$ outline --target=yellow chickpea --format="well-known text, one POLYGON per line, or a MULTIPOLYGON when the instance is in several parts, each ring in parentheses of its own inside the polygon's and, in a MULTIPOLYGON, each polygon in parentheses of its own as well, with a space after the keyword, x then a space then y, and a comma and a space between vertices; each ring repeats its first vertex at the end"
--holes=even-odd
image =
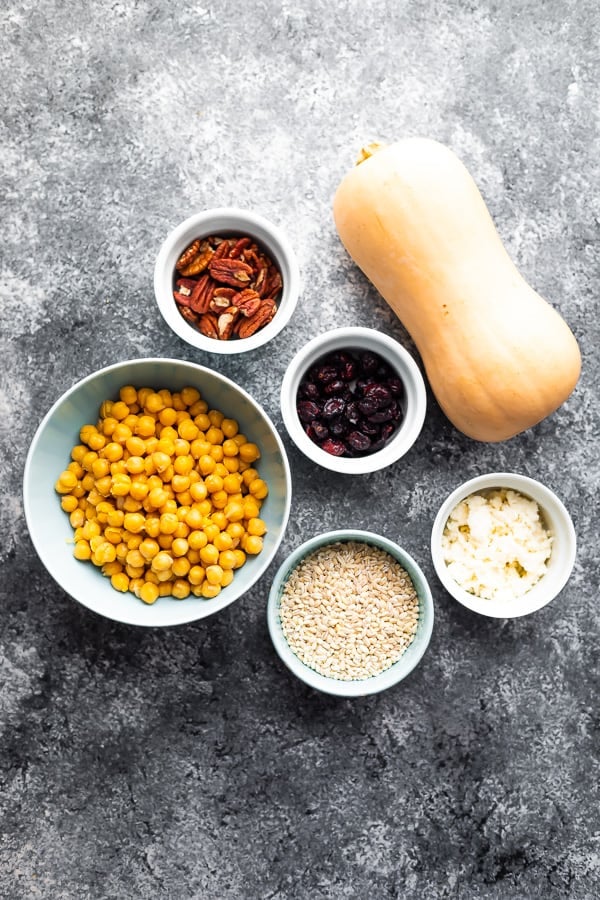
POLYGON ((184 418, 179 422, 177 430, 179 437, 187 441, 192 442, 198 438, 201 429, 199 427, 191 418, 184 418))
POLYGON ((143 540, 138 549, 141 554, 146 561, 152 560, 159 552, 160 550, 159 544, 151 538, 148 537, 143 540))
POLYGON ((159 598, 159 587, 154 583, 150 581, 145 581, 141 586, 139 592, 139 596, 142 601, 147 604, 152 604, 159 598))
POLYGON ((125 444, 128 438, 132 437, 132 432, 130 427, 123 422, 121 422, 115 426, 111 436, 113 441, 121 444, 125 444))
POLYGON ((193 530, 187 538, 189 547, 193 550, 201 551, 208 543, 208 539, 205 533, 199 530, 193 530))
POLYGON ((158 413, 163 410, 166 404, 160 394, 154 392, 149 394, 145 397, 144 406, 145 412, 152 414, 158 413))
POLYGON ((152 560, 151 566, 153 570, 157 572, 163 572, 171 569, 173 563, 173 559, 170 554, 164 551, 160 551, 152 560))
POLYGON ((204 581, 205 577, 205 568, 199 565, 193 565, 187 573, 187 577, 190 584, 195 585, 200 585, 204 581))
POLYGON ((224 509, 224 513, 230 523, 239 522, 245 518, 246 518, 244 505, 242 502, 229 500, 224 509))
POLYGON ((189 560, 183 556, 174 560, 172 568, 173 575, 178 578, 183 578, 187 575, 191 567, 189 560))
POLYGON ((90 560, 92 553, 90 545, 88 541, 84 539, 76 541, 73 552, 73 554, 77 560, 90 560))
POLYGON ((200 549, 200 559, 204 567, 217 564, 219 556, 219 552, 215 545, 209 542, 208 544, 200 549))
POLYGON ((206 569, 206 580, 211 584, 221 584, 223 574, 223 570, 219 564, 215 564, 213 565, 208 565, 206 569))
POLYGON ((190 584, 184 579, 179 578, 174 581, 172 588, 172 596, 176 599, 182 600, 189 596, 191 589, 190 584))
POLYGON ((116 590, 124 593, 128 591, 130 584, 130 580, 126 573, 122 572, 118 572, 110 576, 111 586, 116 590))
POLYGON ((261 518, 257 517, 253 517, 248 520, 246 526, 247 534, 257 536, 262 536, 266 533, 267 529, 266 523, 261 518))
POLYGON ((195 415, 193 420, 194 422, 201 432, 205 433, 211 426, 210 420, 206 412, 202 413, 199 413, 195 415))
POLYGON ((200 595, 206 599, 212 599, 218 596, 221 591, 221 586, 217 584, 210 584, 206 579, 200 587, 200 595))
POLYGON ((191 404, 189 408, 190 415, 194 417, 200 414, 206 414, 208 410, 208 404, 204 399, 199 399, 191 404))
POLYGON ((188 542, 184 537, 180 537, 174 539, 171 546, 171 555, 175 557, 181 557, 185 556, 188 550, 189 546, 188 542))
POLYGON ((71 513, 75 511, 78 507, 78 502, 77 498, 72 495, 68 494, 69 495, 63 495, 61 499, 61 508, 66 512, 71 513))
POLYGON ((206 477, 212 473, 215 469, 216 463, 215 459, 209 454, 203 454, 198 460, 198 469, 202 475, 206 477))
POLYGON ((177 419, 177 411, 171 406, 167 406, 158 413, 158 421, 164 426, 173 426, 177 419))
POLYGON ((233 549, 225 549, 220 552, 218 560, 218 564, 222 570, 234 570, 236 563, 236 558, 235 553, 233 549))
POLYGON ((236 558, 235 564, 233 568, 237 569, 243 566, 246 560, 246 554, 241 548, 236 548, 233 552, 236 558))
POLYGON ((152 488, 147 496, 147 500, 151 508, 158 509, 164 505, 169 498, 168 493, 162 488, 152 488))
POLYGON ((242 549, 249 555, 255 555, 261 552, 263 545, 263 538, 257 535, 246 534, 246 535, 241 542, 242 549))
POLYGON ((197 481, 191 484, 189 490, 192 498, 194 502, 200 502, 206 499, 208 492, 205 482, 203 480, 197 481))

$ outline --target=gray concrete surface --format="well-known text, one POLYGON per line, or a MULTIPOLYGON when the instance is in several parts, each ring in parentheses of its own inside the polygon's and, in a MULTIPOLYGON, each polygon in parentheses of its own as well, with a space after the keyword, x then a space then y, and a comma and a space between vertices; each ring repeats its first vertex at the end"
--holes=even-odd
POLYGON ((109 0, 80 4, 7 0, 0 13, 1 394, 0 895, 9 899, 352 900, 395 898, 591 898, 597 896, 600 871, 598 665, 599 328, 598 323, 600 172, 599 8, 594 0, 531 2, 268 2, 195 3, 109 0), (430 397, 425 429, 405 460, 378 474, 347 480, 314 467, 287 441, 295 493, 290 524, 274 566, 251 592, 213 619, 169 631, 140 631, 95 617, 59 590, 39 562, 27 535, 21 500, 23 460, 38 423, 55 399, 79 378, 117 359, 150 355, 176 356, 213 366, 239 382, 265 407, 283 433, 277 393, 287 363, 308 338, 338 324, 380 327, 414 350, 404 329, 347 258, 334 232, 331 211, 332 194, 363 143, 417 134, 439 138, 459 153, 477 180, 509 251, 527 279, 562 312, 579 340, 585 364, 579 386, 560 412, 513 440, 497 445, 476 444, 455 431, 430 397), (316 531, 353 524, 398 540, 417 558, 431 581, 438 616, 429 653, 405 683, 383 695, 351 702, 312 693, 283 669, 270 644, 264 617, 270 577, 285 554, 316 531), (298 253, 305 288, 293 321, 265 353, 230 359, 195 352, 166 330, 152 299, 153 258, 168 230, 197 208, 239 204, 269 216, 286 230, 298 253), (580 547, 572 579, 557 600, 534 616, 512 622, 481 619, 456 606, 436 579, 427 548, 432 520, 443 497, 468 475, 505 468, 537 477, 558 492, 574 518, 580 547))

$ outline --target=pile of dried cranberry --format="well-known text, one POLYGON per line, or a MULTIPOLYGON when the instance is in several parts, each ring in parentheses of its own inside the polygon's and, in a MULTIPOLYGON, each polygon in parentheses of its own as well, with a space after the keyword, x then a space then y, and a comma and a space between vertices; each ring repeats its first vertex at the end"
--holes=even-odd
POLYGON ((350 457, 363 456, 381 449, 397 430, 403 418, 402 401, 404 390, 401 379, 388 363, 379 355, 371 351, 341 350, 327 354, 310 367, 299 384, 296 407, 298 416, 307 435, 325 451, 333 455, 350 457))

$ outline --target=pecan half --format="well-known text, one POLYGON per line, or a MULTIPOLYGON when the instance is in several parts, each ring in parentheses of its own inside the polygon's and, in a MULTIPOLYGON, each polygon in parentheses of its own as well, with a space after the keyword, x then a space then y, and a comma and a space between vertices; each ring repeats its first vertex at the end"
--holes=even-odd
POLYGON ((252 268, 241 260, 221 258, 216 260, 213 258, 209 266, 209 271, 212 277, 218 282, 236 287, 247 285, 250 281, 252 274, 252 268))
POLYGON ((190 298, 190 304, 191 308, 200 314, 204 314, 208 311, 212 295, 215 285, 209 274, 205 272, 197 282, 190 298))
POLYGON ((196 239, 185 249, 176 262, 176 269, 180 271, 188 266, 197 254, 200 248, 200 239, 196 239))
POLYGON ((266 325, 272 320, 275 315, 277 308, 275 301, 271 299, 264 299, 261 303, 258 309, 251 317, 247 318, 242 317, 236 329, 239 338, 247 338, 266 325))
POLYGON ((218 316, 218 320, 217 324, 219 339, 224 340, 228 340, 231 336, 234 330, 234 325, 238 315, 238 309, 234 306, 230 306, 218 316))
POLYGON ((184 276, 190 276, 197 275, 204 271, 208 266, 214 254, 214 252, 208 240, 205 240, 200 243, 197 251, 187 265, 181 267, 180 270, 184 276))
POLYGON ((194 279, 186 278, 181 278, 176 281, 175 289, 173 293, 174 298, 179 305, 188 307, 190 304, 190 298, 194 289, 196 286, 196 282, 194 279))
POLYGON ((198 327, 201 333, 206 336, 212 338, 219 339, 218 322, 217 316, 211 312, 207 312, 200 316, 198 323, 198 327))
POLYGON ((242 315, 247 318, 252 316, 258 309, 262 302, 258 293, 252 289, 248 288, 243 290, 237 295, 235 303, 242 315))

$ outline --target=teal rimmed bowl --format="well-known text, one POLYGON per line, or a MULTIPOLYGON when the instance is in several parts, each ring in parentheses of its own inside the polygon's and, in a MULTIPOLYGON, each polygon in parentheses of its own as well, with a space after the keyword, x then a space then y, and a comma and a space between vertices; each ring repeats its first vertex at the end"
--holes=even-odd
POLYGON ((290 671, 309 686, 322 692, 341 697, 357 697, 378 693, 395 685, 408 676, 421 660, 428 646, 432 633, 434 618, 434 608, 430 588, 422 569, 408 552, 386 537, 362 530, 344 529, 321 534, 310 539, 293 551, 283 562, 274 577, 269 595, 267 609, 267 623, 270 636, 277 654, 290 671), (364 679, 348 681, 323 675, 304 663, 290 648, 283 631, 280 618, 280 604, 285 585, 291 574, 301 561, 319 548, 338 542, 361 542, 385 550, 402 565, 409 575, 416 590, 419 602, 419 620, 415 636, 398 661, 381 673, 364 679))
POLYGON ((219 611, 237 600, 255 584, 273 560, 287 526, 291 501, 291 475, 284 446, 270 418, 253 398, 231 380, 207 367, 176 359, 150 358, 121 362, 92 373, 67 390, 50 409, 40 424, 32 441, 25 464, 23 488, 25 517, 33 544, 44 566, 60 587, 86 608, 115 621, 134 625, 153 627, 175 626, 201 619, 219 611), (118 398, 119 388, 129 385, 177 391, 188 385, 196 387, 211 407, 238 421, 241 431, 261 449, 261 457, 257 464, 260 476, 268 483, 269 493, 260 512, 268 528, 261 553, 248 559, 236 572, 233 581, 214 599, 161 597, 152 605, 147 605, 131 593, 119 593, 92 563, 79 561, 73 557, 73 529, 54 489, 55 481, 70 461, 70 450, 79 442, 79 431, 84 424, 96 422, 101 401, 118 398))

